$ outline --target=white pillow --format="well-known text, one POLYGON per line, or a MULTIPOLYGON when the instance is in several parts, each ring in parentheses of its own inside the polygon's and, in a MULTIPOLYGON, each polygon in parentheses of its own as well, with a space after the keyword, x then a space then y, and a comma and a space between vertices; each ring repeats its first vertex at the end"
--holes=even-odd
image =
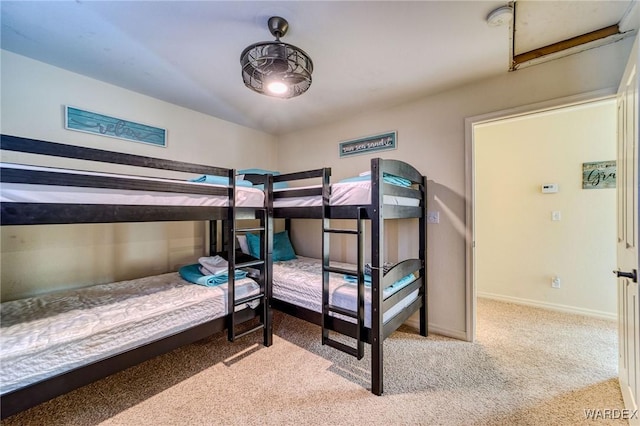
POLYGON ((237 241, 239 245, 242 252, 242 253, 246 254, 250 254, 248 245, 246 235, 242 234, 243 235, 236 235, 237 241))

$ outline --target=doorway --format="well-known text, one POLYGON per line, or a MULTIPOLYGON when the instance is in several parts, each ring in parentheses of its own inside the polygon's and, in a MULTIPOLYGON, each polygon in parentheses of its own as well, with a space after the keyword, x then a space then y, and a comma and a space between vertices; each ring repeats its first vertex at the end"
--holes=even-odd
POLYGON ((615 278, 611 272, 615 264, 615 189, 583 186, 582 177, 590 163, 605 163, 616 159, 616 125, 614 92, 607 91, 471 118, 466 120, 467 190, 467 221, 471 228, 467 236, 467 340, 474 341, 476 334, 476 298, 480 296, 516 303, 612 319, 616 318, 615 278), (577 126, 581 119, 585 126, 577 126))

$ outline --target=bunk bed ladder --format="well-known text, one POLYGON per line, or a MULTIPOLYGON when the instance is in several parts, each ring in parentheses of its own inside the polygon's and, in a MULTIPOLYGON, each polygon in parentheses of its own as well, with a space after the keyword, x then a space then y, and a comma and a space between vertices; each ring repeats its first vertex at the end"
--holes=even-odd
POLYGON ((228 340, 232 342, 239 338, 260 330, 264 330, 264 346, 271 346, 270 320, 271 321, 268 297, 268 277, 269 271, 268 264, 271 251, 270 246, 271 235, 268 235, 271 229, 268 225, 270 220, 269 201, 267 207, 255 210, 259 215, 260 224, 256 227, 239 228, 236 219, 236 206, 230 206, 228 220, 229 228, 226 233, 228 237, 227 245, 229 264, 228 301, 235 301, 231 303, 228 302, 230 307, 228 333, 228 340), (230 272, 243 268, 252 268, 259 271, 259 276, 254 278, 260 285, 260 293, 238 299, 235 298, 235 275, 230 272), (240 262, 236 262, 236 232, 244 233, 257 232, 260 236, 260 258, 244 259, 240 262), (260 319, 258 325, 238 331, 236 327, 245 322, 237 318, 241 312, 236 312, 236 307, 242 306, 253 301, 258 301, 261 308, 260 319))
POLYGON ((229 245, 230 251, 233 250, 233 254, 229 252, 229 258, 235 269, 246 268, 253 268, 257 267, 261 272, 259 281, 261 288, 260 293, 239 299, 235 299, 235 279, 230 277, 229 284, 233 286, 232 292, 234 296, 231 300, 235 300, 229 317, 230 321, 228 329, 228 340, 232 342, 236 339, 257 331, 265 329, 266 325, 267 306, 265 282, 264 278, 265 274, 264 272, 266 263, 263 256, 261 259, 250 260, 236 263, 235 240, 235 235, 236 231, 247 232, 259 232, 261 236, 261 241, 265 240, 264 236, 266 229, 263 225, 257 227, 236 229, 235 225, 231 231, 233 238, 229 245), (260 323, 253 327, 242 331, 237 331, 237 326, 243 323, 236 318, 235 308, 257 300, 266 312, 262 313, 260 323))
POLYGON ((357 229, 339 229, 330 227, 330 220, 325 212, 323 216, 323 297, 322 304, 323 308, 322 319, 322 344, 330 346, 360 359, 364 357, 364 342, 362 334, 364 327, 364 232, 363 207, 358 207, 357 212, 357 229), (330 304, 329 297, 329 273, 336 273, 357 277, 357 305, 355 311, 330 304), (357 239, 357 269, 353 270, 331 266, 329 256, 330 234, 356 235, 357 239), (356 320, 356 346, 354 347, 331 338, 330 331, 334 331, 330 326, 333 314, 339 314, 356 320))

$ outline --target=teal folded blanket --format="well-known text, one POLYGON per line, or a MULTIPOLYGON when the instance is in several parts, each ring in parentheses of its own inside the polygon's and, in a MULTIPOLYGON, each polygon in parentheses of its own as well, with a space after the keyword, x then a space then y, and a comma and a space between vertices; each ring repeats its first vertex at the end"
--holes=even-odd
MULTIPOLYGON (((229 178, 222 176, 207 175, 203 175, 192 179, 188 180, 192 182, 206 183, 220 185, 229 186, 229 178)), ((247 180, 236 179, 236 186, 253 187, 253 183, 247 180)))
POLYGON ((410 187, 412 183, 411 182, 410 180, 397 176, 385 173, 384 172, 383 177, 384 182, 391 184, 397 185, 399 186, 410 187))
MULTIPOLYGON (((411 187, 411 181, 407 179, 386 173, 383 173, 383 181, 386 183, 406 187, 411 187)), ((371 179, 371 174, 366 174, 368 175, 357 176, 343 179, 339 181, 340 183, 366 181, 371 179)))
MULTIPOLYGON (((223 272, 213 275, 204 275, 199 271, 200 264, 193 264, 191 265, 186 265, 180 268, 179 271, 180 276, 187 281, 196 284, 210 287, 220 285, 228 282, 229 277, 227 272, 223 272)), ((236 280, 244 278, 247 276, 247 272, 242 270, 235 270, 234 276, 236 280)))
MULTIPOLYGON (((349 275, 345 275, 344 274, 343 279, 349 283, 356 284, 357 284, 357 277, 355 276, 349 275)), ((370 286, 372 281, 371 275, 365 274, 364 278, 365 284, 366 286, 370 286)))
MULTIPOLYGON (((385 298, 403 288, 409 284, 414 281, 415 277, 413 272, 398 280, 391 285, 387 287, 383 290, 383 297, 385 298)), ((343 278, 345 281, 351 284, 357 284, 357 277, 349 275, 344 275, 343 278)), ((365 274, 365 286, 370 288, 371 284, 371 275, 365 274)))

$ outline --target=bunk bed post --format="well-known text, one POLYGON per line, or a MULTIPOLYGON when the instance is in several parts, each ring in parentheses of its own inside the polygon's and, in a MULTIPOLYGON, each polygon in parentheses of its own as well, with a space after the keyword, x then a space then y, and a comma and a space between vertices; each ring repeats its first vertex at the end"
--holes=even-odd
POLYGON ((327 308, 329 304, 330 256, 330 233, 324 232, 330 228, 330 188, 329 175, 325 169, 322 174, 322 218, 321 222, 322 230, 322 248, 321 246, 322 255, 322 319, 321 323, 322 335, 321 341, 323 345, 327 344, 329 337, 329 332, 326 324, 328 313, 327 308))
POLYGON ((232 342, 235 340, 235 233, 236 205, 235 200, 236 192, 235 169, 229 170, 229 190, 228 199, 229 205, 227 211, 227 225, 224 234, 226 238, 228 258, 228 274, 227 297, 227 305, 229 309, 229 314, 228 340, 232 342))
POLYGON ((356 332, 357 358, 359 360, 363 358, 364 354, 365 318, 365 266, 365 251, 364 247, 365 243, 365 225, 363 217, 366 215, 366 208, 360 206, 357 210, 357 298, 357 304, 356 308, 357 314, 357 328, 356 332))
POLYGON ((210 220, 209 223, 209 250, 208 252, 209 256, 213 256, 217 251, 217 239, 218 231, 217 233, 218 225, 217 227, 218 223, 216 220, 210 220))
POLYGON ((384 219, 382 215, 383 195, 382 187, 383 181, 383 174, 379 158, 372 158, 371 163, 371 206, 373 210, 370 214, 371 220, 371 236, 372 246, 371 261, 372 265, 371 304, 371 386, 371 392, 377 395, 383 394, 383 346, 382 301, 383 269, 384 255, 383 251, 384 245, 384 219))
POLYGON ((265 193, 265 206, 262 217, 262 225, 265 229, 264 233, 265 235, 264 254, 262 258, 266 262, 263 266, 264 275, 263 280, 264 289, 263 291, 265 295, 263 300, 262 321, 264 328, 263 333, 264 345, 268 347, 272 345, 272 316, 271 301, 272 279, 272 271, 273 267, 272 263, 273 241, 273 175, 268 174, 264 185, 265 193))
POLYGON ((427 304, 428 300, 427 294, 428 290, 427 271, 428 271, 427 264, 427 196, 427 180, 426 176, 423 176, 421 185, 422 197, 422 213, 419 219, 419 258, 422 262, 422 265, 420 273, 423 280, 423 285, 421 293, 422 303, 420 310, 420 335, 424 336, 428 336, 428 308, 427 304))

